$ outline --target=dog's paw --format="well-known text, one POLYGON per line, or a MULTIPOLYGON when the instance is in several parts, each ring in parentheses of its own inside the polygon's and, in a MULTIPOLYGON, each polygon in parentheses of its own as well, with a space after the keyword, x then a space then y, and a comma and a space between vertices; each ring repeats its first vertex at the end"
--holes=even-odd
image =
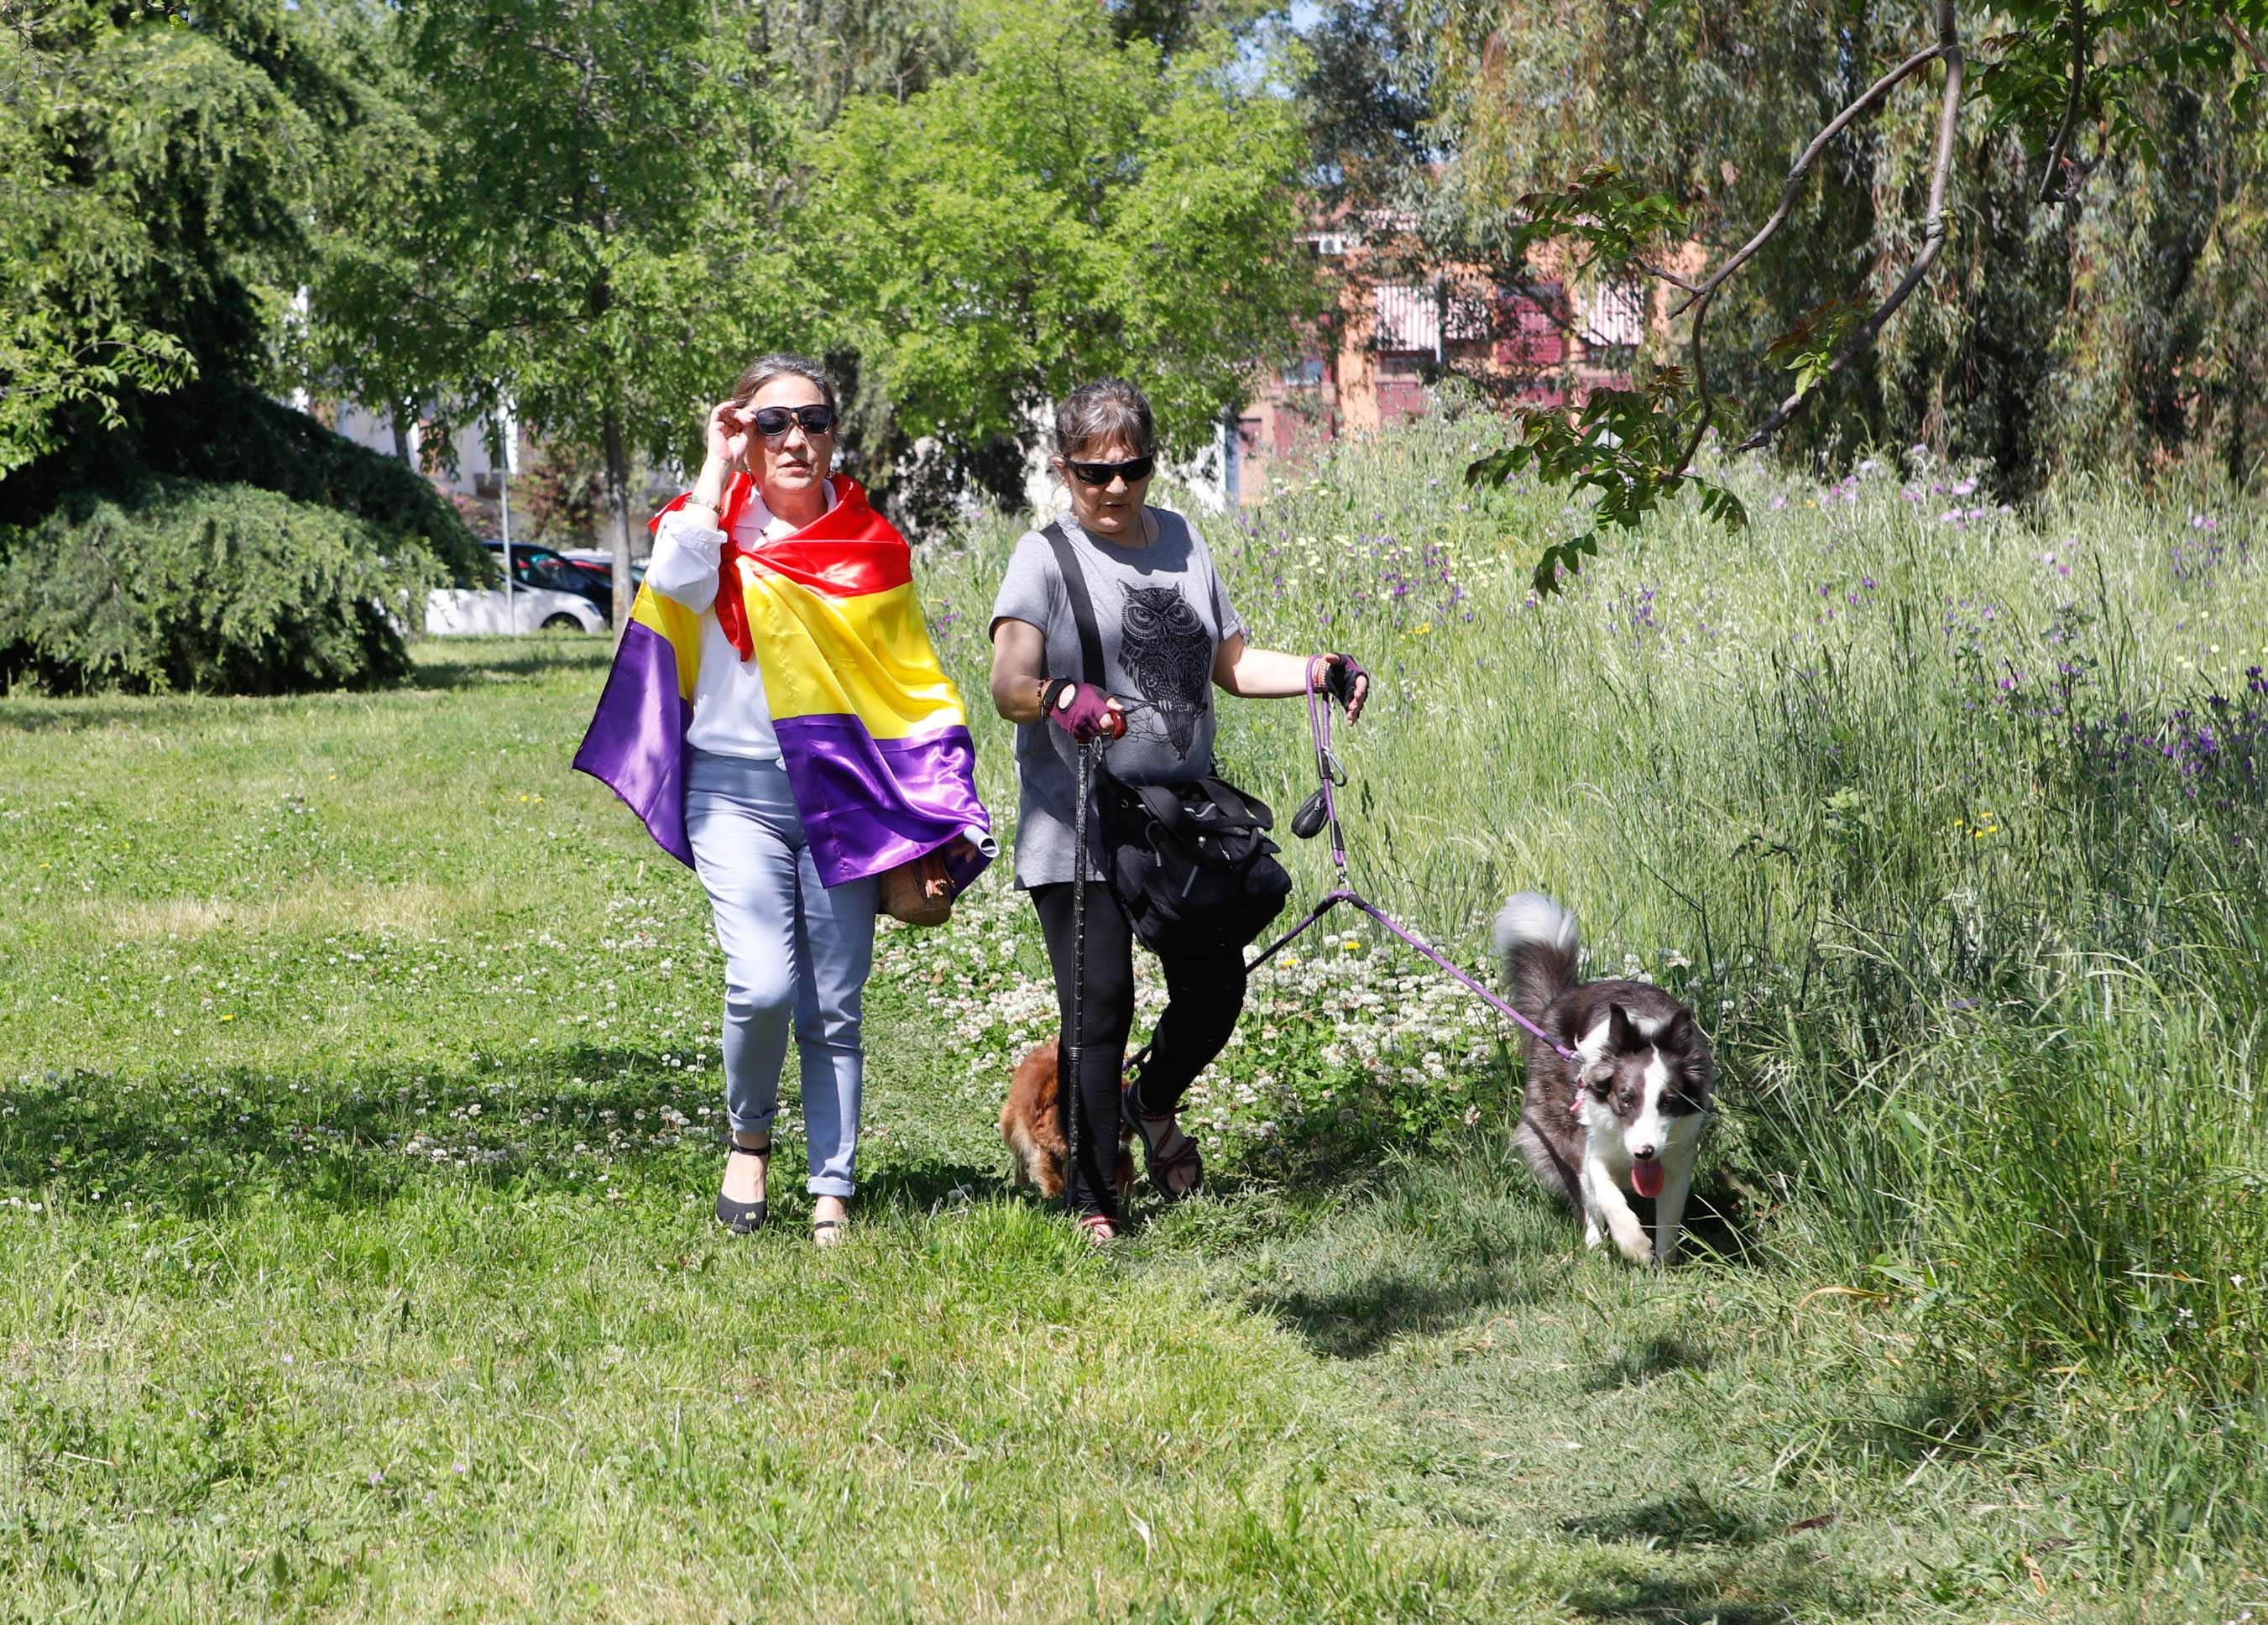
POLYGON ((1616 1246, 1624 1257, 1634 1264, 1651 1266, 1654 1261, 1651 1239, 1634 1218, 1616 1216, 1610 1219, 1610 1228, 1616 1246))

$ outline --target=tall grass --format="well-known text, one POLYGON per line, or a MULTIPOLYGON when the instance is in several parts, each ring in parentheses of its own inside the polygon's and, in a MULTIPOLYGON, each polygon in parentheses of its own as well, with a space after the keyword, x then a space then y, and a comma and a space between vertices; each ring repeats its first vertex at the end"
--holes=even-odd
MULTIPOLYGON (((1201 521, 1259 643, 1355 652, 1380 680, 1373 710, 1347 742, 1358 881, 1381 903, 1476 958, 1488 911, 1512 888, 1547 888, 1579 911, 1595 970, 1642 969, 1691 1001, 1715 1037, 1724 1072, 1717 1202, 1749 1193, 1766 1249, 1829 1286, 1926 1406, 1915 1436, 1936 1449, 2065 1450, 2088 1457, 2099 1491, 2073 1499, 2073 1540, 2156 1562, 2268 1535, 2268 1516, 2248 1482, 2260 1452, 2268 1295, 2268 1084, 2263 1080, 2268 923, 2268 536, 2228 493, 2079 485, 2020 512, 1999 504, 1976 472, 1887 454, 1825 484, 1727 464, 1755 523, 1734 535, 1676 514, 1543 603, 1528 591, 1528 563, 1572 523, 1560 494, 1526 485, 1481 496, 1458 479, 1490 426, 1448 416, 1342 451, 1248 515, 1201 521)), ((932 555, 925 577, 948 658, 981 695, 985 607, 1016 526, 992 525, 932 555)), ((1228 771, 1287 811, 1307 789, 1305 728, 1292 707, 1228 703, 1221 738, 1228 771)), ((1290 858, 1307 890, 1324 885, 1322 853, 1297 845, 1290 858)), ((992 794, 1013 798, 998 751, 992 794)))

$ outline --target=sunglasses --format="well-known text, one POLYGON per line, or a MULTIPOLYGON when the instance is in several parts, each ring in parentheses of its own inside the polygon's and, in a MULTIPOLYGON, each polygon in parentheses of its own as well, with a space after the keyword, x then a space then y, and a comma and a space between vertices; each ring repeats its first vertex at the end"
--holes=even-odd
POLYGON ((1143 456, 1116 463, 1084 461, 1066 460, 1066 467, 1082 483, 1096 487, 1107 486, 1116 477, 1123 476, 1130 486, 1152 477, 1157 462, 1153 456, 1143 456))
POLYGON ((756 431, 769 440, 784 437, 792 424, 799 426, 808 437, 816 437, 830 432, 839 420, 836 409, 823 403, 792 408, 774 407, 755 410, 751 420, 756 431))

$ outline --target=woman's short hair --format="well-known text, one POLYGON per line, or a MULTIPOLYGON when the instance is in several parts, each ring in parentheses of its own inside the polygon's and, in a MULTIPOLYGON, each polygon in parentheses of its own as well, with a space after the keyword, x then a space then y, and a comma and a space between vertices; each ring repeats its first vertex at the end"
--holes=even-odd
POLYGON ((1125 438, 1135 456, 1151 456, 1155 451, 1152 406, 1138 388, 1122 378, 1104 378, 1079 386, 1064 398, 1056 413, 1055 433, 1057 452, 1065 457, 1116 436, 1125 438))
POLYGON ((735 386, 732 399, 743 406, 767 383, 781 376, 794 376, 806 379, 819 388, 827 405, 832 408, 837 405, 835 386, 823 364, 813 357, 788 352, 772 352, 759 357, 747 366, 735 386))

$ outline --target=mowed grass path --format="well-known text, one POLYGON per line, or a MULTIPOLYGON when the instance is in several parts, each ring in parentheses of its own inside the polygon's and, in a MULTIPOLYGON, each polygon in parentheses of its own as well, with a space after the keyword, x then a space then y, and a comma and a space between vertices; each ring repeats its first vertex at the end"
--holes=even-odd
POLYGON ((565 771, 604 668, 595 642, 428 644, 409 689, 314 700, 0 702, 0 1618, 425 1620, 1868 1620, 2111 1618, 2133 1600, 2060 1592, 2040 1577, 2025 1491, 1903 1429, 1868 1344, 1811 1279, 1719 1257, 1656 1278, 1579 1254, 1572 1226, 1532 1193, 1506 1150, 1501 1092, 1462 1143, 1369 1168, 1269 1177, 1257 1158, 1108 1259, 1088 1257, 1055 1217, 1010 1195, 992 1121, 998 1081, 968 1048, 966 1008, 1030 983, 1040 960, 1002 868, 955 938, 895 945, 871 993, 867 1182, 850 1243, 824 1256, 803 1240, 799 1180, 777 1177, 774 1228, 737 1242, 712 1226, 718 967, 703 895, 601 789, 565 771))

